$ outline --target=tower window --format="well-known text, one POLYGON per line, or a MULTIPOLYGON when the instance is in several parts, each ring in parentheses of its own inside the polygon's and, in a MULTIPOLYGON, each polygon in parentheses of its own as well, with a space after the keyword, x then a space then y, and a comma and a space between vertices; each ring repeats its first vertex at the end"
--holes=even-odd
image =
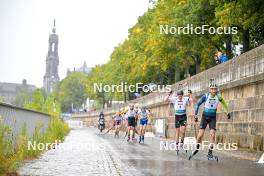
POLYGON ((55 43, 52 43, 52 52, 56 51, 55 50, 55 43))

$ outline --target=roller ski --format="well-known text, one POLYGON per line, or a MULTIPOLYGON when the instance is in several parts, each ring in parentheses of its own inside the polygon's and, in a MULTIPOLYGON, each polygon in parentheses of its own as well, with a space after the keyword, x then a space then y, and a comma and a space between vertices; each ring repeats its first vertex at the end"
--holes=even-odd
MULTIPOLYGON (((179 155, 179 151, 182 151, 183 149, 183 147, 184 143, 182 142, 178 142, 180 143, 176 143, 176 151, 177 155, 179 155)), ((187 150, 184 151, 187 153, 187 150)))
POLYGON ((140 136, 139 139, 139 144, 144 144, 144 136, 140 136))
POLYGON ((128 135, 127 143, 128 142, 136 142, 137 141, 134 134, 133 133, 132 129, 128 135), (132 135, 132 139, 131 137, 132 135))
POLYGON ((188 160, 190 160, 197 154, 199 150, 196 150, 189 156, 188 160))
POLYGON ((179 155, 179 149, 176 149, 176 154, 179 155))
POLYGON ((178 141, 176 144, 176 154, 179 155, 179 149, 180 147, 178 141))
POLYGON ((130 136, 128 136, 127 141, 128 142, 130 142, 131 141, 130 136))
POLYGON ((127 133, 127 138, 128 136, 127 141, 128 142, 132 142, 132 140, 131 136, 132 136, 130 129, 127 133))
POLYGON ((128 133, 126 130, 124 137, 124 139, 127 137, 128 133))
POLYGON ((210 161, 217 161, 218 163, 219 158, 218 160, 218 156, 214 156, 212 153, 212 149, 211 151, 210 149, 207 155, 207 159, 210 161))
POLYGON ((115 131, 114 138, 119 138, 119 132, 117 131, 115 131))
POLYGON ((129 137, 128 136, 127 142, 131 143, 136 142, 137 142, 136 138, 132 137, 133 138, 129 137))
POLYGON ((193 152, 192 153, 189 157, 188 159, 191 160, 193 157, 194 156, 199 152, 200 145, 198 144, 197 143, 196 150, 193 152))

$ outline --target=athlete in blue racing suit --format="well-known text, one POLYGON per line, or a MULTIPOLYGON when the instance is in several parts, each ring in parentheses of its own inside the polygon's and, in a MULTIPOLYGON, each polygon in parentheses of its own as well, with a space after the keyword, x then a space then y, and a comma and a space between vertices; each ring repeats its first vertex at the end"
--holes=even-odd
POLYGON ((140 142, 144 143, 144 136, 146 127, 148 123, 148 118, 150 114, 150 112, 145 108, 147 107, 143 107, 143 109, 142 107, 138 114, 139 116, 140 131, 138 132, 140 132, 139 143, 142 143, 140 142))
POLYGON ((215 83, 211 83, 209 87, 209 89, 210 93, 203 95, 202 97, 197 104, 197 106, 195 112, 195 120, 197 123, 198 119, 198 111, 201 104, 205 103, 203 110, 202 117, 200 125, 200 129, 197 138, 197 148, 189 159, 199 151, 200 144, 202 139, 204 135, 204 131, 209 123, 210 133, 210 145, 208 154, 208 158, 213 158, 213 156, 212 151, 215 140, 216 120, 216 116, 217 108, 219 103, 222 103, 224 110, 227 114, 228 119, 230 119, 230 115, 227 103, 225 101, 221 95, 217 92, 218 88, 216 84, 215 83))

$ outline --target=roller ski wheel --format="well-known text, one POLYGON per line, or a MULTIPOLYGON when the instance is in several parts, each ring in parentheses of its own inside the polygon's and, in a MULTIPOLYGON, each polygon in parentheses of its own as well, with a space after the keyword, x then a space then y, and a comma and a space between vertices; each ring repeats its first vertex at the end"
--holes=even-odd
POLYGON ((218 156, 211 156, 207 155, 208 162, 209 161, 217 161, 218 163, 219 159, 218 156))

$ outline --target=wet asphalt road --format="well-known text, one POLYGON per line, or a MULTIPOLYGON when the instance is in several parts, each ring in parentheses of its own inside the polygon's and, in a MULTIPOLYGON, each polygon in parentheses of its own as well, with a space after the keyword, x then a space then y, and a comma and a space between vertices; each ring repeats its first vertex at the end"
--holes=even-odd
POLYGON ((21 175, 75 175, 128 175, 176 175, 183 176, 187 175, 214 176, 264 176, 264 165, 246 160, 239 160, 223 154, 219 154, 219 162, 213 161, 208 161, 206 157, 206 153, 201 151, 190 162, 187 158, 185 151, 181 151, 178 156, 177 156, 175 151, 161 151, 158 139, 146 138, 144 145, 136 143, 129 143, 123 138, 122 134, 120 138, 114 138, 112 134, 103 135, 98 133, 98 131, 92 128, 85 128, 77 130, 72 130, 63 143, 56 148, 46 152, 38 159, 26 162, 17 172, 21 175))

